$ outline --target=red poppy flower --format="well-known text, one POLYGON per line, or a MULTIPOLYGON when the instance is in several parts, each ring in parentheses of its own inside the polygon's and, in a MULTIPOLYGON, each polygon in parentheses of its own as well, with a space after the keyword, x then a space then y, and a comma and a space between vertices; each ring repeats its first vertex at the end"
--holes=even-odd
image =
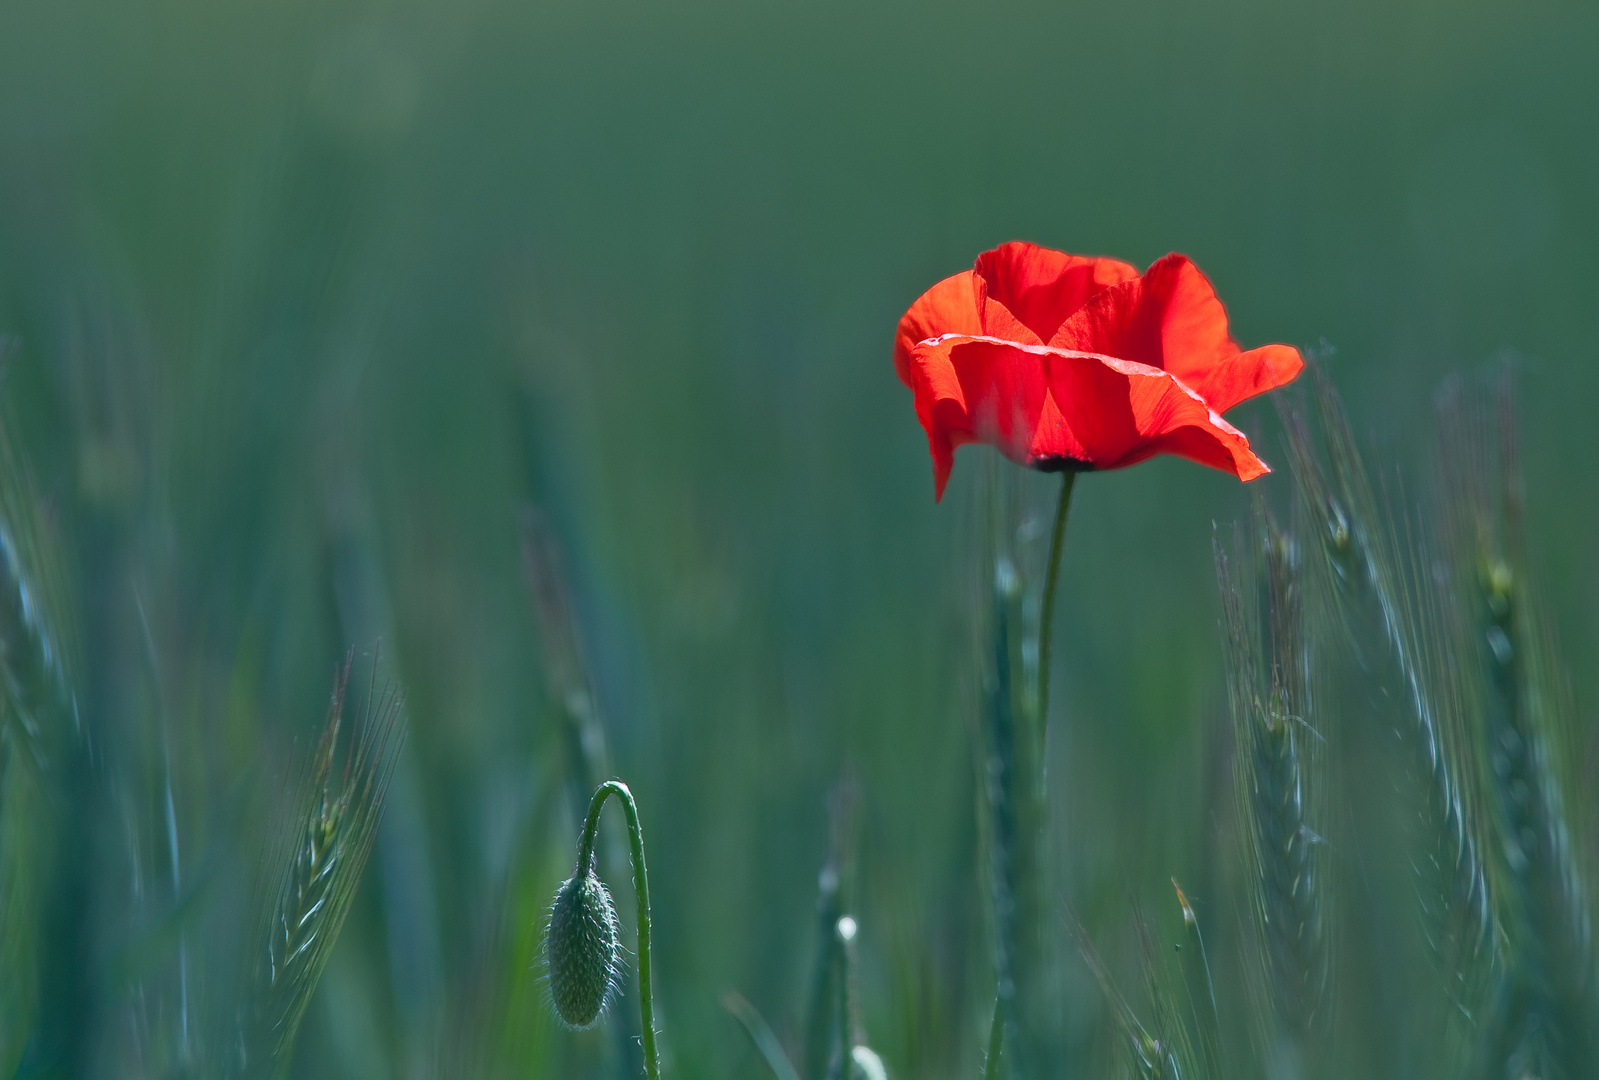
POLYGON ((1295 348, 1272 344, 1244 352, 1228 335, 1226 312, 1205 276, 1186 257, 1175 253, 1159 259, 1141 277, 1132 266, 1116 260, 1072 255, 1016 241, 980 255, 973 269, 946 279, 927 291, 900 319, 893 358, 900 378, 913 390, 917 414, 929 438, 937 499, 942 497, 957 446, 972 442, 990 443, 1016 463, 1047 471, 1118 469, 1166 452, 1251 480, 1269 471, 1242 434, 1219 415, 1241 401, 1291 381, 1303 367, 1295 348))

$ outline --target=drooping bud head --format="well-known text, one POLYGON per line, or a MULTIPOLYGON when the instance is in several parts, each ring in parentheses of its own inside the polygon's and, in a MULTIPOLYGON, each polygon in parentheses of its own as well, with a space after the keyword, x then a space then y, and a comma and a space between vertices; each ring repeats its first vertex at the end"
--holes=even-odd
POLYGON ((561 1021, 574 1028, 587 1028, 596 1022, 616 987, 621 951, 617 915, 609 893, 596 874, 591 872, 575 875, 560 886, 551 910, 545 944, 551 1000, 561 1021))

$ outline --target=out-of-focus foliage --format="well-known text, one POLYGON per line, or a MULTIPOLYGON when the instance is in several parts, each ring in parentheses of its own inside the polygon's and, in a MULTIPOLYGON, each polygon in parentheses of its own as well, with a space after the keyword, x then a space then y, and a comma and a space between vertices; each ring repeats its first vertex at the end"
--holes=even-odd
MULTIPOLYGON (((253 875, 294 763, 317 745, 336 668, 350 645, 407 694, 407 729, 370 859, 298 1034, 292 1076, 637 1075, 636 1008, 580 1034, 558 1028, 539 979, 539 939, 593 785, 614 771, 631 784, 650 841, 658 1007, 670 1072, 745 1076, 767 1066, 721 1000, 738 990, 809 1079, 842 1059, 818 1002, 837 999, 837 919, 857 918, 859 1035, 897 1077, 971 1076, 979 1066, 994 986, 978 731, 991 575, 978 571, 987 472, 975 450, 935 508, 924 441, 888 359, 893 320, 929 284, 1011 237, 1139 261, 1182 249, 1217 282, 1241 341, 1327 342, 1377 501, 1407 513, 1439 491, 1479 507, 1480 489, 1430 478, 1432 393, 1445 374, 1512 354, 1521 386, 1519 533, 1453 531, 1432 546, 1527 660, 1496 683, 1442 691, 1501 739, 1551 746, 1559 784, 1518 802, 1537 757, 1463 763, 1487 836, 1569 820, 1574 865, 1589 858, 1592 666, 1599 595, 1596 393, 1599 144, 1586 135, 1599 95, 1599 12, 1591 4, 1269 3, 735 4, 715 0, 308 4, 17 0, 0 6, 0 399, 16 458, 0 471, 7 550, 0 619, 9 683, 0 713, 0 1068, 32 1076, 205 1075, 252 943, 253 875), (1557 637, 1571 680, 1529 697, 1515 680, 1548 677, 1557 637), (39 681, 40 629, 55 639, 61 676, 39 681), (41 623, 15 601, 30 579, 41 623), (828 821, 830 790, 855 808, 828 821)), ((1058 1053, 1113 1061, 1117 1024, 1158 1023, 1139 984, 1140 950, 1191 949, 1169 879, 1181 881, 1209 948, 1223 1036, 1238 1044, 1250 979, 1290 969, 1244 931, 1251 871, 1238 843, 1225 648, 1211 558, 1212 522, 1250 519, 1250 502, 1230 479, 1169 459, 1079 481, 1059 599, 1048 757, 1048 904, 1070 902, 1123 1000, 1113 1009, 1057 922, 1058 1053)), ((1445 1072, 1420 1001, 1439 971, 1414 918, 1420 883, 1396 828, 1391 844, 1313 852, 1339 896, 1334 952, 1359 934, 1390 969, 1331 965, 1348 1062, 1395 1077, 1445 1072)), ((1478 983, 1510 1055, 1547 1019, 1571 944, 1588 932, 1562 863, 1520 862, 1490 839, 1480 855, 1503 943, 1478 983)), ((1364 828, 1401 805, 1376 722, 1316 752, 1356 785, 1328 807, 1364 828)), ((1279 472, 1259 488, 1286 528, 1296 499, 1270 407, 1233 415, 1279 472)), ((1048 525, 1049 478, 1020 476, 1017 544, 1036 562, 1048 525)), ((626 839, 606 824, 598 861, 613 888, 626 881, 626 839)), ((1152 997, 1188 1009, 1191 969, 1152 997)))

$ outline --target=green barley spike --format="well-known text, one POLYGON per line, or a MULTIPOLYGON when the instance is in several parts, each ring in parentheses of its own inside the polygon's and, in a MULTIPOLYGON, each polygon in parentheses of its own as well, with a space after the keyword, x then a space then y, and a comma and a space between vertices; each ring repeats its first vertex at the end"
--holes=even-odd
POLYGON ((259 952, 243 986, 236 1031, 222 1042, 230 1054, 225 1076, 280 1078, 288 1069, 300 1024, 345 921, 376 838, 393 766, 404 736, 403 704, 399 691, 371 685, 340 750, 346 694, 353 659, 352 650, 337 677, 323 733, 313 755, 300 763, 261 861, 260 876, 259 952))
POLYGON ((1470 744, 1464 735, 1458 678, 1441 643, 1436 589, 1414 541, 1400 541, 1398 529, 1379 509, 1337 395, 1320 370, 1311 369, 1330 460, 1330 470, 1310 434, 1307 419, 1294 405, 1280 403, 1292 468, 1302 507, 1318 542, 1346 632, 1344 638, 1367 669, 1373 709, 1379 708, 1384 688, 1394 686, 1409 723, 1401 733, 1408 790, 1414 793, 1413 839, 1421 850, 1414 862, 1417 894, 1428 942, 1460 1015, 1469 1016, 1493 966, 1497 916, 1484 861, 1470 744))
POLYGON ((1487 1038, 1488 1068, 1510 1075, 1580 1077, 1592 1054, 1594 961, 1585 886, 1574 853, 1563 797, 1562 754, 1569 723, 1563 709, 1552 636, 1537 617, 1520 534, 1520 482, 1515 463, 1513 412, 1508 381, 1500 387, 1497 418, 1486 404, 1454 387, 1442 397, 1445 532, 1451 539, 1460 595, 1469 597, 1461 618, 1482 672, 1484 716, 1481 730, 1503 871, 1506 968, 1487 1038))
POLYGON ((1238 810, 1243 825, 1244 857, 1252 875, 1252 905, 1261 933, 1262 979, 1277 1022, 1293 1042, 1300 1045, 1323 1020, 1327 975, 1321 876, 1316 857, 1317 831, 1307 819, 1306 793, 1309 749, 1314 730, 1309 720, 1308 668, 1295 545, 1264 516, 1255 548, 1260 565, 1260 602, 1245 602, 1257 591, 1236 581, 1220 544, 1215 547, 1229 658, 1229 685, 1238 755, 1236 767, 1238 810))

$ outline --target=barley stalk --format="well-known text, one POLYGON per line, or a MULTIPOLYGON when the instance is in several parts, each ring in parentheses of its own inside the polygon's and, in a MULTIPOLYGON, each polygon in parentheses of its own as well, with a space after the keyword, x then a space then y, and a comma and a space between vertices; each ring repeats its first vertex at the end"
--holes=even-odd
POLYGON ((1317 832, 1306 818, 1307 755, 1304 744, 1312 733, 1301 591, 1292 542, 1267 519, 1255 548, 1264 564, 1264 603, 1246 602, 1256 594, 1234 580, 1228 559, 1219 542, 1216 547, 1217 569, 1222 595, 1229 667, 1229 687, 1238 756, 1235 771, 1239 815, 1243 823, 1244 857, 1253 881, 1252 905, 1263 934, 1264 979, 1278 1026, 1300 1047, 1325 1021, 1328 966, 1321 874, 1316 859, 1317 832), (1263 607, 1267 614, 1263 621, 1255 613, 1263 607))
POLYGON ((1085 963, 1095 977, 1109 1006, 1119 1034, 1118 1046, 1131 1074, 1142 1080, 1180 1080, 1189 1075, 1184 1066, 1192 1060, 1185 1032, 1158 977, 1152 936, 1142 918, 1136 919, 1145 970, 1155 1014, 1149 1026, 1142 1022, 1115 982, 1078 915, 1069 909, 1065 915, 1067 926, 1085 963))
POLYGON ((392 770, 403 738, 402 700, 396 689, 370 686, 345 744, 342 767, 337 761, 353 652, 339 672, 320 742, 289 788, 291 794, 263 866, 266 905, 257 933, 262 944, 251 984, 246 988, 236 1048, 235 1072, 244 1077, 277 1077, 285 1073, 301 1019, 340 932, 375 839, 392 770))
POLYGON ((834 861, 831 857, 820 873, 816 912, 819 930, 806 1010, 804 1060, 806 1080, 825 1080, 836 1039, 837 1014, 830 1004, 835 997, 838 980, 836 958, 837 949, 836 924, 842 914, 841 881, 834 861))
POLYGON ((1174 984, 1175 978, 1170 962, 1171 953, 1159 946, 1156 929, 1142 908, 1135 907, 1133 921, 1139 947, 1146 990, 1151 1006, 1151 1027, 1159 1034, 1158 1041, 1165 1051, 1158 1075, 1173 1080, 1188 1078, 1210 1078, 1211 1061, 1196 1050, 1194 1036, 1185 1019, 1174 984))
POLYGON ((560 544, 544 513, 533 506, 523 510, 520 522, 522 562, 540 632, 541 653, 548 690, 559 702, 567 760, 567 785, 574 818, 581 821, 593 790, 609 772, 605 735, 589 681, 560 544))
POLYGON ((1312 443, 1304 417, 1292 406, 1283 408, 1292 468, 1303 508, 1319 535, 1324 566, 1346 626, 1345 638, 1365 670, 1370 709, 1381 709, 1381 688, 1397 682, 1409 729, 1400 731, 1417 855, 1413 861, 1419 903, 1430 949, 1459 1013, 1471 1017, 1492 970, 1496 917, 1481 851, 1481 820, 1472 769, 1461 764, 1470 747, 1462 732, 1464 708, 1459 695, 1458 674, 1439 631, 1438 598, 1417 568, 1421 561, 1413 543, 1401 544, 1392 525, 1385 526, 1337 396, 1320 372, 1314 371, 1317 395, 1333 468, 1329 478, 1312 443))
POLYGON ((847 915, 840 918, 834 928, 838 946, 838 985, 839 1077, 851 1078, 853 1052, 856 1047, 864 1044, 864 1028, 860 1012, 857 944, 858 926, 854 919, 847 915))
POLYGON ((1072 484, 1068 478, 1058 491, 1036 626, 1029 626, 1026 585, 1018 543, 1022 531, 1014 517, 1019 495, 1010 480, 993 476, 989 486, 987 586, 981 721, 978 743, 988 831, 991 897, 994 920, 996 987, 984 1075, 992 1080, 1004 1069, 1014 1078, 1048 1074, 1055 1069, 1054 1017, 1045 926, 1044 885, 1045 770, 1048 646, 1046 629, 1052 613, 1072 484))
POLYGON ((61 610, 61 582, 54 544, 46 534, 33 481, 12 446, 8 425, 0 422, 0 974, 0 1077, 13 1075, 36 1022, 41 990, 41 949, 49 891, 54 887, 59 801, 53 806, 48 784, 63 773, 64 758, 77 749, 78 717, 57 620, 61 610))
POLYGON ((1187 965, 1179 965, 1205 1068, 1213 1076, 1222 1076, 1221 1054, 1222 1042, 1220 1008, 1217 999, 1209 958, 1197 914, 1177 880, 1173 877, 1171 881, 1182 915, 1189 952, 1187 965))
POLYGON ((8 729, 0 735, 0 966, 5 974, 0 980, 0 1075, 14 1075, 33 1028, 39 1001, 40 927, 43 896, 40 875, 48 860, 47 818, 37 772, 8 729))
POLYGON ((995 960, 996 992, 985 1077, 997 1078, 1001 1058, 1008 1054, 1011 1077, 1025 1075, 1017 1014, 1018 977, 1026 922, 1024 910, 1031 866, 1026 835, 1027 775, 1017 740, 1025 737, 1026 724, 1017 723, 1016 654, 1019 648, 1021 587, 1013 564, 1004 556, 996 559, 991 632, 991 666, 985 681, 986 787, 990 825, 991 892, 995 923, 995 960))
POLYGON ((803 1062, 808 1080, 824 1080, 843 1036, 838 1027, 838 1013, 833 1003, 839 991, 839 950, 838 923, 843 914, 847 881, 853 877, 855 820, 860 788, 852 775, 846 775, 835 786, 828 800, 830 844, 828 857, 818 877, 817 918, 817 948, 806 1006, 803 1062))
POLYGON ((1574 853, 1563 802, 1560 758, 1569 734, 1552 635, 1537 613, 1521 531, 1521 499, 1511 392, 1507 378, 1499 387, 1497 411, 1454 386, 1441 399, 1442 508, 1461 603, 1456 607, 1463 653, 1479 657, 1482 673, 1482 728, 1501 855, 1507 968, 1486 1043, 1486 1068, 1494 1075, 1582 1076, 1592 1051, 1594 961, 1585 886, 1574 853))

